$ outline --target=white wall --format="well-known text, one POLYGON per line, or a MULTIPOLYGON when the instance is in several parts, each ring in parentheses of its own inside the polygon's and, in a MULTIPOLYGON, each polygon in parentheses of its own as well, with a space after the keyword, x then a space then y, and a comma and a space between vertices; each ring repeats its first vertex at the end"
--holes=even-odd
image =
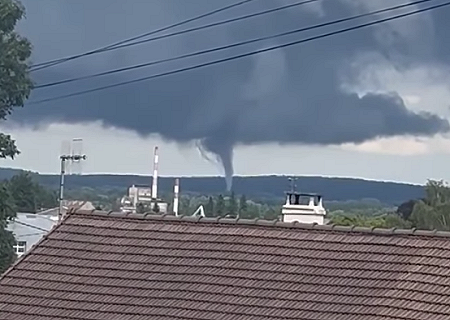
POLYGON ((310 215, 303 214, 305 215, 293 214, 286 214, 284 215, 283 216, 283 222, 285 222, 290 223, 296 221, 302 223, 310 224, 315 223, 322 225, 324 224, 324 216, 322 215, 316 215, 308 214, 310 215))
MULTIPOLYGON (((53 226, 57 223, 58 217, 54 215, 43 215, 27 213, 17 213, 17 218, 13 221, 9 222, 8 226, 8 230, 12 231, 16 238, 17 242, 26 242, 26 251, 29 251, 33 245, 34 245, 46 234, 51 230, 53 226)), ((20 256, 24 253, 17 252, 18 256, 20 256)))

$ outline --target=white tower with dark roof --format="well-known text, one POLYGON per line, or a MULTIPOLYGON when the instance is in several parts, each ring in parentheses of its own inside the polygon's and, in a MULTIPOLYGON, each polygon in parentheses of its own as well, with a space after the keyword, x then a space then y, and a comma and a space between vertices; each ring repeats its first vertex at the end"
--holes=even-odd
POLYGON ((302 223, 314 223, 322 225, 325 223, 326 210, 323 206, 323 198, 320 194, 306 193, 301 193, 296 191, 294 181, 295 180, 291 179, 292 183, 291 191, 286 192, 286 203, 283 205, 280 216, 280 221, 287 222, 292 222, 296 221, 302 223))

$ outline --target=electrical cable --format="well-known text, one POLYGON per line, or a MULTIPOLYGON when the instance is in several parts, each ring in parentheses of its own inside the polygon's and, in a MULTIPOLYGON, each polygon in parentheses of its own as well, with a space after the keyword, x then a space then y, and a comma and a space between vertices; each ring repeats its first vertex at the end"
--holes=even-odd
MULTIPOLYGON (((238 17, 217 22, 188 29, 151 38, 130 43, 120 45, 105 49, 100 51, 94 52, 91 54, 101 53, 113 50, 120 49, 154 41, 188 33, 196 31, 202 30, 213 27, 243 20, 279 11, 292 8, 298 6, 316 2, 322 0, 307 0, 305 1, 300 1, 292 4, 286 5, 263 11, 238 17)), ((427 1, 434 1, 432 0, 424 0, 420 2, 427 1)), ((39 69, 31 70, 32 71, 36 71, 39 69)))
POLYGON ((45 232, 49 232, 49 230, 45 229, 32 225, 16 220, 14 220, 14 224, 15 223, 25 226, 36 229, 37 230, 39 230, 45 232))
POLYGON ((42 231, 37 233, 21 234, 15 235, 16 238, 22 238, 32 236, 44 235, 44 231, 42 231))
POLYGON ((37 71, 69 61, 77 59, 86 56, 98 53, 126 43, 132 41, 136 40, 161 32, 195 21, 230 9, 238 6, 246 4, 256 0, 243 0, 236 3, 199 15, 168 26, 164 27, 136 36, 114 43, 110 45, 93 50, 83 53, 66 57, 35 64, 31 66, 30 71, 37 71))
POLYGON ((166 72, 140 78, 108 85, 95 88, 58 96, 30 102, 28 104, 30 105, 59 100, 95 92, 130 84, 136 83, 188 71, 205 67, 235 60, 250 56, 296 45, 324 38, 371 26, 421 13, 440 8, 450 5, 450 1, 442 4, 416 10, 382 19, 376 20, 368 23, 362 24, 315 36, 291 42, 245 53, 225 58, 191 66, 166 72))
POLYGON ((77 81, 90 79, 122 72, 128 71, 159 64, 196 56, 224 50, 249 44, 267 40, 281 37, 315 29, 345 22, 369 16, 404 8, 433 0, 419 0, 414 2, 410 2, 403 4, 391 7, 357 15, 332 21, 314 25, 269 36, 262 37, 232 44, 214 48, 199 51, 174 57, 145 63, 122 68, 115 69, 99 73, 67 79, 35 86, 34 89, 40 89, 77 81))

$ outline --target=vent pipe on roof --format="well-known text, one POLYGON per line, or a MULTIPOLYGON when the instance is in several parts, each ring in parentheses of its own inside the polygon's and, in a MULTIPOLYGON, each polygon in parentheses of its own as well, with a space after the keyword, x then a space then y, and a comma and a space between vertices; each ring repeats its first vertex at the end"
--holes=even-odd
POLYGON ((174 192, 173 208, 173 212, 175 216, 178 216, 179 198, 179 179, 177 178, 175 179, 174 192))
POLYGON ((158 171, 158 160, 159 162, 158 153, 158 146, 156 146, 154 150, 154 165, 153 178, 153 182, 152 186, 151 195, 152 199, 157 199, 157 189, 158 171))

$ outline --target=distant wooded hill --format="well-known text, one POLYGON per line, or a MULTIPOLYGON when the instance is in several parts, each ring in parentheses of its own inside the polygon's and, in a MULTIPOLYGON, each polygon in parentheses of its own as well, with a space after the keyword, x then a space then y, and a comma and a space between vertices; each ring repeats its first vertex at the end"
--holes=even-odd
MULTIPOLYGON (((327 201, 341 201, 371 199, 376 199, 383 203, 391 205, 398 205, 407 200, 420 198, 424 196, 424 190, 422 186, 400 183, 373 181, 349 178, 305 177, 299 177, 297 184, 300 191, 322 194, 327 201)), ((279 203, 284 196, 283 192, 287 190, 289 186, 286 176, 255 176, 251 177, 235 177, 233 181, 233 189, 236 194, 245 194, 249 197, 273 200, 279 203)), ((112 189, 123 188, 124 194, 127 187, 133 184, 142 184, 147 185, 151 184, 151 177, 134 175, 96 175, 88 175, 68 176, 66 180, 66 187, 72 189, 86 187, 98 189, 112 189)), ((182 193, 213 194, 222 193, 225 189, 225 180, 221 177, 185 177, 180 179, 180 188, 182 193)), ((59 182, 59 175, 36 174, 36 178, 39 183, 52 188, 58 188, 59 182)), ((174 178, 160 177, 159 182, 159 190, 167 193, 173 190, 174 178)), ((8 179, 22 170, 0 168, 0 179, 8 179)))

